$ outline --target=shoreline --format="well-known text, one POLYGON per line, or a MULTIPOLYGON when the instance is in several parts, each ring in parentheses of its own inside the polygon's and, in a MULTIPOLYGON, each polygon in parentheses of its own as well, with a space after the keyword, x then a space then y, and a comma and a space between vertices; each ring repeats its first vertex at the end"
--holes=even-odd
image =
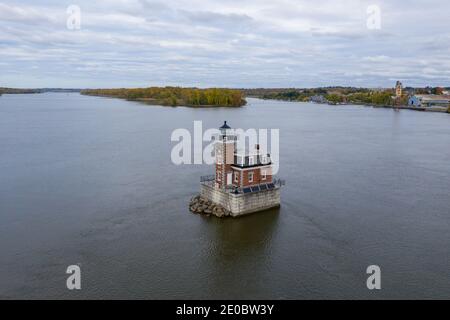
POLYGON ((310 103, 314 104, 334 106, 359 106, 377 108, 381 108, 399 110, 408 110, 426 112, 430 112, 445 113, 450 114, 449 110, 448 110, 443 107, 416 107, 405 105, 400 105, 396 106, 388 105, 366 104, 362 103, 338 103, 336 104, 323 102, 301 101, 294 100, 274 99, 266 99, 261 97, 253 96, 248 96, 245 98, 251 98, 255 99, 268 100, 280 101, 289 102, 310 103))
POLYGON ((81 95, 115 98, 131 101, 141 102, 150 105, 155 105, 176 107, 179 106, 197 108, 226 107, 241 107, 247 104, 242 92, 235 89, 219 88, 208 88, 204 89, 196 88, 168 87, 150 87, 146 88, 127 88, 105 89, 85 89, 80 92, 81 95))
POLYGON ((97 95, 81 93, 79 94, 82 95, 96 97, 101 97, 108 98, 126 100, 124 101, 138 102, 149 105, 161 106, 166 107, 172 107, 176 108, 177 107, 200 108, 239 108, 244 106, 248 103, 243 104, 239 106, 223 105, 194 105, 190 104, 182 103, 175 105, 165 104, 163 100, 154 99, 150 98, 140 98, 132 99, 110 95, 97 95))
POLYGON ((449 113, 445 108, 433 107, 415 107, 403 105, 397 106, 381 106, 375 105, 374 108, 383 108, 398 109, 409 110, 427 112, 432 112, 445 113, 449 113))

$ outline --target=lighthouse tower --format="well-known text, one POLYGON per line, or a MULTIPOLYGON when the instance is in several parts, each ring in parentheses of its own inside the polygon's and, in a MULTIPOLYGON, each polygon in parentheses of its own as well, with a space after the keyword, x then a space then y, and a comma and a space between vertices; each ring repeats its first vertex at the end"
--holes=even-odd
POLYGON ((227 216, 235 217, 280 206, 280 189, 282 182, 273 179, 272 164, 270 154, 263 152, 257 143, 253 151, 238 150, 238 130, 231 129, 225 121, 216 137, 214 146, 215 156, 215 175, 201 177, 201 192, 200 197, 193 198, 190 204, 190 211, 197 213, 213 214, 220 217, 227 216))
POLYGON ((219 128, 220 132, 215 144, 215 153, 216 167, 215 184, 216 188, 224 189, 228 186, 232 185, 233 181, 233 172, 231 166, 234 162, 234 155, 236 147, 236 142, 237 140, 233 130, 228 126, 226 121, 224 121, 224 124, 219 128))

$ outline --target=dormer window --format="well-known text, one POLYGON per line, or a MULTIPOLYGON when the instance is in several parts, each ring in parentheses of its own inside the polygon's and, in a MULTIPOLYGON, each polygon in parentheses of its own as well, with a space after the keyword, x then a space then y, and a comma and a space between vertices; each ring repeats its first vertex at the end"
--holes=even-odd
POLYGON ((255 165, 254 164, 254 157, 253 156, 249 156, 248 160, 249 158, 249 166, 255 165))

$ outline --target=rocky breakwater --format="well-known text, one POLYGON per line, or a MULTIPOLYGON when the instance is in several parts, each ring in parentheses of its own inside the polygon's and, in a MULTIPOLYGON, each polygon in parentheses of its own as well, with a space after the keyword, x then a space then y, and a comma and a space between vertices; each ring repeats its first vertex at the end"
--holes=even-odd
POLYGON ((199 195, 197 195, 190 200, 189 207, 190 211, 196 214, 201 214, 209 216, 212 214, 218 217, 222 217, 231 216, 231 212, 224 208, 220 205, 212 202, 204 198, 199 195))

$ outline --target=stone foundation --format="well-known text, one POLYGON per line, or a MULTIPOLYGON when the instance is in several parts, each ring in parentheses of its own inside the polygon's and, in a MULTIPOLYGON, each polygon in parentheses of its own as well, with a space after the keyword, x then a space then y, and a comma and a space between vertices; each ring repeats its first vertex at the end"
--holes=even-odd
POLYGON ((206 184, 201 184, 201 197, 219 205, 227 211, 229 212, 229 215, 234 217, 260 211, 280 206, 280 190, 278 186, 275 189, 263 191, 244 194, 235 194, 221 190, 206 184))
POLYGON ((214 215, 218 217, 222 217, 231 216, 231 213, 220 205, 198 195, 191 199, 189 206, 190 211, 197 214, 202 214, 207 216, 214 215))

